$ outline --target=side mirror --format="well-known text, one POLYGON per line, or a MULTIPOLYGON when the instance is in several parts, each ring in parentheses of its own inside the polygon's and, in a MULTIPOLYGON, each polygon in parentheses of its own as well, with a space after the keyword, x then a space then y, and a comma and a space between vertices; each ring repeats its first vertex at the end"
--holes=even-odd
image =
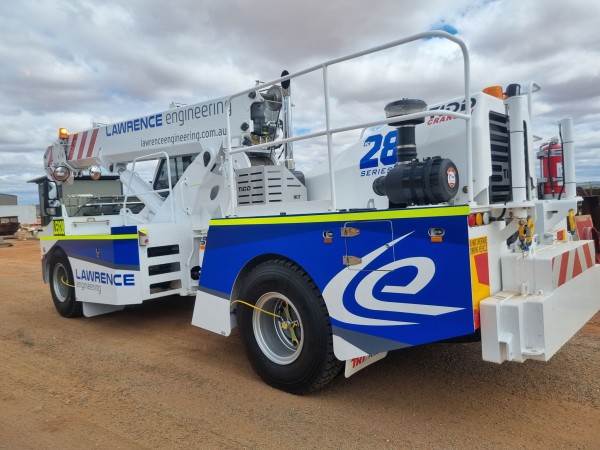
POLYGON ((59 197, 59 189, 57 183, 53 181, 46 180, 44 183, 44 210, 47 215, 53 217, 61 215, 61 205, 59 197))

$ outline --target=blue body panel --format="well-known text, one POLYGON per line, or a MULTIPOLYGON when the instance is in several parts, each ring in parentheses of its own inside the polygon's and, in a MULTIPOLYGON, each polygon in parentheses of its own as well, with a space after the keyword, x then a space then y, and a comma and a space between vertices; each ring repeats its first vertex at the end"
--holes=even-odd
POLYGON ((370 353, 441 340, 474 332, 472 295, 467 218, 468 207, 445 207, 383 212, 339 213, 305 216, 287 216, 267 218, 213 220, 209 229, 199 288, 229 299, 239 273, 250 260, 265 254, 279 255, 293 261, 309 274, 322 293, 329 310, 334 335, 370 353), (364 260, 361 264, 345 267, 343 256, 353 256, 364 260), (352 237, 342 237, 341 227, 350 227, 359 230, 359 234, 352 237), (433 229, 444 235, 432 240, 433 229), (444 215, 444 210, 453 211, 453 215, 444 215), (332 236, 330 243, 326 236, 332 236))
MULTIPOLYGON (((112 269, 125 270, 140 270, 140 263, 138 238, 124 239, 100 239, 96 236, 89 236, 89 239, 82 239, 78 236, 67 236, 60 239, 60 246, 69 257, 89 262, 112 269)), ((137 234, 137 226, 111 227, 111 236, 120 236, 124 235, 137 234)))

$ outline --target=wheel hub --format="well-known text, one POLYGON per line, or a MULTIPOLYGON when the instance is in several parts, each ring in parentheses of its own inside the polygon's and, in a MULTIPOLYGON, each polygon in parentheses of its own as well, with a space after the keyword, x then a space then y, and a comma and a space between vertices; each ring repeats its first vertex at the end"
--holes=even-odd
POLYGON ((67 272, 65 268, 62 264, 56 264, 54 268, 52 281, 54 285, 54 289, 56 296, 57 300, 62 303, 66 301, 68 297, 69 291, 69 286, 65 283, 67 283, 67 272))
POLYGON ((290 364, 298 358, 301 352, 303 344, 303 327, 297 310, 291 301, 285 296, 279 293, 270 292, 263 295, 256 301, 256 307, 274 313, 277 317, 271 316, 255 309, 252 320, 253 328, 257 343, 266 357, 276 364, 285 365, 290 364))

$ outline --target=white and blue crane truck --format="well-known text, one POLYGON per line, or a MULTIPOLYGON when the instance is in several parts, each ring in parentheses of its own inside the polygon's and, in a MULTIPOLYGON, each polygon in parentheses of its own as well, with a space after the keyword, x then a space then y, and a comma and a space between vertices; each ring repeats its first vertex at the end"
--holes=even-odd
POLYGON ((461 40, 443 32, 428 32, 320 64, 225 97, 74 133, 61 129, 58 140, 47 149, 44 157, 47 174, 45 209, 54 216, 41 237, 43 279, 49 283, 56 310, 64 317, 91 316, 122 310, 125 306, 172 295, 195 296, 192 324, 227 337, 237 325, 248 357, 257 374, 271 386, 293 393, 306 393, 324 386, 345 368, 346 377, 399 348, 463 337, 481 340, 483 360, 496 362, 550 359, 600 308, 600 272, 593 241, 577 240, 573 217, 577 209, 572 120, 559 122, 560 140, 535 149, 531 120, 531 98, 538 85, 494 87, 473 94, 470 88, 468 51, 461 40), (459 46, 464 60, 464 97, 429 106, 423 100, 391 98, 377 120, 332 128, 329 77, 330 68, 373 53, 432 36, 447 39, 459 46), (322 73, 324 129, 293 136, 290 82, 316 71, 322 73), (57 193, 62 184, 85 172, 95 179, 106 173, 119 174, 125 196, 113 203, 97 200, 70 216, 57 193), (323 143, 324 162, 305 174, 295 169, 293 147, 313 139, 323 143), (334 152, 333 138, 352 129, 360 136, 354 145, 334 152), (150 159, 157 164, 150 184, 137 171, 150 159), (536 177, 536 159, 547 171, 536 177))

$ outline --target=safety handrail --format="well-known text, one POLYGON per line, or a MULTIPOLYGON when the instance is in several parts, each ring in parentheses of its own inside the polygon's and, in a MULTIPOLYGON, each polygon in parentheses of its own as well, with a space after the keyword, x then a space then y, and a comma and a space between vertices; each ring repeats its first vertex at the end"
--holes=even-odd
MULTIPOLYGON (((276 144, 281 144, 323 136, 327 136, 327 142, 331 204, 331 210, 337 211, 335 183, 335 172, 333 166, 332 136, 337 133, 384 124, 409 120, 434 115, 443 115, 455 117, 465 120, 466 147, 467 159, 467 182, 468 202, 473 204, 473 183, 471 117, 470 108, 465 108, 465 114, 442 110, 434 110, 393 118, 364 123, 332 129, 330 123, 328 68, 342 62, 375 53, 422 39, 435 37, 447 39, 459 46, 463 55, 464 89, 465 105, 470 105, 470 63, 468 51, 465 43, 460 39, 444 31, 432 31, 420 33, 415 35, 327 61, 300 71, 269 81, 231 95, 227 98, 224 110, 228 110, 233 99, 287 80, 321 70, 323 74, 323 89, 325 104, 325 130, 300 136, 277 140, 276 144)), ((265 143, 236 149, 232 148, 230 115, 227 115, 227 146, 225 153, 227 164, 227 177, 230 193, 230 204, 229 209, 230 215, 235 215, 237 200, 234 187, 235 183, 234 172, 231 155, 242 152, 273 146, 273 142, 265 143)))

